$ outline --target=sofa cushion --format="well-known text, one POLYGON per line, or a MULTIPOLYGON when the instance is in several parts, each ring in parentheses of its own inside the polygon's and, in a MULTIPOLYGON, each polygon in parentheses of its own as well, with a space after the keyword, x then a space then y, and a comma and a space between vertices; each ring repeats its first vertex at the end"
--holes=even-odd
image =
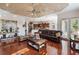
POLYGON ((59 33, 58 31, 56 34, 56 37, 60 37, 61 35, 60 31, 59 33))

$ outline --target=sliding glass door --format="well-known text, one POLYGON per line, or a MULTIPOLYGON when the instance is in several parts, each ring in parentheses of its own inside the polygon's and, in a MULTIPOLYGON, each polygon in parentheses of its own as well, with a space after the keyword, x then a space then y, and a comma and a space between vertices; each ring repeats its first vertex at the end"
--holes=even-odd
POLYGON ((70 32, 71 36, 71 40, 72 38, 73 40, 78 38, 79 36, 79 18, 72 18, 71 21, 70 25, 71 29, 71 34, 70 32))
POLYGON ((75 40, 73 39, 79 38, 79 18, 69 18, 67 19, 63 19, 62 22, 62 27, 63 37, 71 39, 75 40))

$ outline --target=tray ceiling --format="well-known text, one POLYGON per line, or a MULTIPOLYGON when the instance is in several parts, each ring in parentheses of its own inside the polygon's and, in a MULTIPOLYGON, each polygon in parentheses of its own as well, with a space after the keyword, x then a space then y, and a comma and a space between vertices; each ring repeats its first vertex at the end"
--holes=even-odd
POLYGON ((50 14, 62 11, 64 8, 68 6, 68 4, 66 3, 7 3, 9 4, 4 3, 0 3, 0 8, 15 14, 24 16, 33 17, 38 17, 50 14))

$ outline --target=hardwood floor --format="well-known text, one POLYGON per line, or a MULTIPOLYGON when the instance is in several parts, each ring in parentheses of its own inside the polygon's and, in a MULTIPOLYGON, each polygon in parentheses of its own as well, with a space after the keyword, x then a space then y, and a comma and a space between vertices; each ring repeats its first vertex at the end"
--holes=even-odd
POLYGON ((14 43, 13 43, 3 46, 0 47, 0 55, 13 55, 11 54, 15 53, 20 50, 26 48, 29 50, 25 52, 24 51, 24 55, 41 55, 39 54, 44 55, 78 55, 79 53, 79 52, 74 51, 69 48, 69 42, 64 40, 61 40, 61 45, 60 43, 56 43, 52 41, 47 41, 46 48, 45 50, 43 47, 43 50, 42 48, 40 52, 37 51, 33 48, 27 45, 27 41, 20 42, 20 44, 14 43))

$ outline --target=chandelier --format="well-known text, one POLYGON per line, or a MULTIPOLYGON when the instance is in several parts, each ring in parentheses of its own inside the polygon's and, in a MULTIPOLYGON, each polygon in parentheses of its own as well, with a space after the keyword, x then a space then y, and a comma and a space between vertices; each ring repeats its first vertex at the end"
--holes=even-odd
POLYGON ((35 5, 36 6, 33 2, 32 4, 32 9, 33 7, 32 11, 30 11, 28 12, 32 12, 32 17, 40 17, 41 13, 41 10, 37 9, 36 9, 35 5))

